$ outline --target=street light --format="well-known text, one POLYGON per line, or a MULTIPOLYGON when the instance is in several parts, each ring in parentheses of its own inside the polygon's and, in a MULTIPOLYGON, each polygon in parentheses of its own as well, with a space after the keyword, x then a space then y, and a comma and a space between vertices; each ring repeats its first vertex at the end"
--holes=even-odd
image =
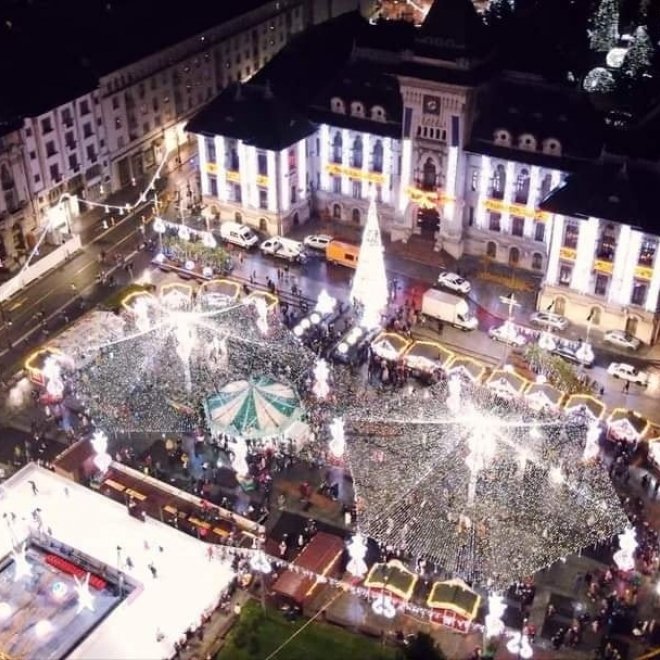
POLYGON ((594 316, 597 310, 594 307, 590 312, 587 318, 587 328, 584 342, 581 345, 575 352, 576 357, 580 360, 582 366, 592 363, 594 359, 593 349, 589 343, 589 338, 594 316))
POLYGON ((511 342, 516 333, 512 326, 513 310, 521 305, 517 300, 514 293, 510 292, 507 296, 500 296, 499 298, 500 302, 507 306, 508 312, 505 337, 507 338, 504 360, 505 365, 508 361, 511 342))

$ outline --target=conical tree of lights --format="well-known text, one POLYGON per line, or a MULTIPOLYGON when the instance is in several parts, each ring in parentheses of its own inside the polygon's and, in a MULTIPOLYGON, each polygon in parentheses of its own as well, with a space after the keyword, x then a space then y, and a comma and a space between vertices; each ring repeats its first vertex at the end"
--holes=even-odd
POLYGON ((364 327, 376 327, 380 325, 382 311, 386 308, 388 300, 388 287, 384 261, 384 252, 376 207, 375 192, 372 190, 367 219, 363 234, 356 271, 352 287, 351 298, 361 304, 363 308, 361 323, 364 327))

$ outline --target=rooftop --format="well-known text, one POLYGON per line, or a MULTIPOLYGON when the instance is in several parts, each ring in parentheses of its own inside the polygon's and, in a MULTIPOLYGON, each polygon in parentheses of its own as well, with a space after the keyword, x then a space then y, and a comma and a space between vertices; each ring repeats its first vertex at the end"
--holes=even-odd
POLYGON ((550 193, 546 199, 541 202, 540 208, 549 212, 581 218, 593 217, 628 224, 656 234, 660 233, 657 211, 657 191, 660 187, 660 170, 637 162, 602 162, 587 167, 568 177, 565 183, 550 193))
POLYGON ((260 6, 266 4, 267 0, 225 0, 218 2, 203 0, 189 0, 184 9, 175 0, 24 0, 4 4, 0 10, 0 75, 6 92, 0 102, 0 120, 21 115, 36 115, 95 88, 99 77, 260 6), (154 21, 155 17, 170 19, 154 21))

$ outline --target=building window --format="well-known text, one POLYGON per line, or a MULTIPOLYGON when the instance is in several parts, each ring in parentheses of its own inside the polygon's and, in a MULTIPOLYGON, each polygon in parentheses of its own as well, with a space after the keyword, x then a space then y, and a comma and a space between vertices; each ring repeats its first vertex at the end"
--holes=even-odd
POLYGON ((649 237, 644 237, 642 242, 638 259, 638 265, 646 267, 653 267, 656 252, 657 252, 658 243, 656 239, 649 237))
POLYGON ((351 218, 353 223, 359 225, 361 220, 361 217, 360 210, 356 208, 353 208, 351 214, 351 218))
POLYGON ((557 314, 563 316, 565 315, 566 307, 566 300, 563 296, 559 296, 553 300, 553 311, 557 314))
POLYGON ((486 249, 486 253, 487 257, 494 259, 496 258, 497 254, 497 246, 495 242, 491 241, 490 240, 487 244, 486 249))
POLYGON ((363 144, 361 136, 358 136, 354 139, 352 151, 351 166, 355 168, 362 168, 363 164, 363 144))
POLYGON ((512 236, 522 237, 524 229, 524 218, 516 216, 512 217, 512 236))
POLYGON ((530 186, 530 176, 527 169, 522 169, 519 174, 516 181, 515 202, 519 204, 526 204, 529 196, 530 186))
POLYGON ((471 169, 470 186, 470 190, 474 192, 478 190, 479 180, 479 171, 476 167, 471 169))
POLYGON ((638 281, 636 280, 633 285, 632 293, 631 298, 631 303, 638 306, 643 306, 646 301, 648 289, 648 284, 644 282, 638 281))
POLYGON ((213 138, 208 138, 208 136, 205 140, 205 146, 206 156, 207 162, 213 163, 217 163, 217 157, 215 143, 213 138))
POLYGON ((54 141, 48 141, 46 144, 46 155, 47 157, 51 157, 55 155, 56 154, 56 150, 54 141))
POLYGON ((540 199, 543 200, 548 196, 551 191, 552 187, 552 176, 548 173, 543 177, 541 181, 540 192, 540 199))
POLYGON ((569 287, 571 283, 573 267, 574 266, 562 263, 559 269, 559 273, 558 282, 560 286, 569 287))
POLYGON ((600 325, 601 319, 601 308, 594 305, 590 310, 588 317, 588 321, 594 325, 600 325))
POLYGON ((342 152, 343 150, 342 137, 340 132, 337 132, 333 138, 332 149, 332 162, 338 164, 342 164, 342 152))
POLYGON ((332 189, 333 193, 337 194, 341 194, 341 177, 337 176, 333 176, 332 179, 332 189))
POLYGON ((228 200, 232 203, 241 204, 242 200, 241 189, 240 184, 234 183, 227 183, 227 194, 228 200))
POLYGON ((506 183, 506 174, 504 165, 500 164, 494 169, 491 185, 491 197, 497 199, 503 199, 506 183))
POLYGON ((50 166, 49 170, 51 179, 56 182, 58 182, 60 177, 59 170, 59 166, 56 164, 50 166))
POLYGON ((116 96, 112 98, 112 109, 114 110, 118 110, 119 108, 119 98, 120 97, 116 96))
POLYGON ((489 215, 489 230, 492 231, 499 232, 501 227, 501 214, 490 212, 489 215))
POLYGON ((233 171, 239 171, 239 160, 237 146, 235 141, 229 145, 227 152, 227 158, 226 169, 233 171))
POLYGON ((83 125, 83 137, 86 138, 92 137, 93 133, 91 123, 88 122, 83 125))
POLYGON ((66 127, 71 127, 73 122, 70 109, 68 108, 67 108, 62 111, 61 115, 62 121, 66 127))
POLYGON ((80 104, 80 112, 81 116, 85 116, 85 115, 89 114, 90 110, 89 108, 89 104, 87 100, 83 100, 80 104))
POLYGON ((292 185, 290 191, 291 189, 291 196, 290 200, 291 204, 296 204, 298 200, 297 199, 297 189, 296 185, 292 185))
POLYGON ((509 264, 512 266, 518 266, 520 259, 520 250, 516 247, 511 247, 509 253, 509 264))
POLYGON ((41 128, 42 132, 44 135, 49 133, 53 130, 52 125, 51 119, 48 117, 41 120, 41 128))
POLYGON ((532 258, 532 269, 535 270, 541 270, 543 265, 543 258, 542 254, 538 253, 533 253, 532 258))
POLYGON ((288 150, 288 168, 290 172, 297 169, 297 149, 294 147, 288 150))
POLYGON ((68 157, 68 160, 70 169, 75 170, 79 169, 78 168, 77 155, 73 154, 68 157))
POLYGON ((210 195, 216 198, 218 197, 218 188, 217 177, 212 175, 208 175, 208 186, 210 193, 210 195))
POLYGON ((114 119, 115 130, 121 130, 122 126, 122 123, 121 118, 117 117, 114 119))
POLYGON ((360 199, 362 196, 362 182, 358 180, 354 180, 353 182, 352 180, 352 194, 353 198, 360 199))
POLYGON ((94 146, 92 145, 88 145, 86 149, 86 154, 89 161, 93 163, 97 160, 97 155, 96 157, 94 146))
POLYGON ((36 160, 37 156, 35 151, 30 151, 29 154, 30 160, 36 160))
POLYGON ((257 152, 257 168, 259 176, 267 176, 268 172, 267 155, 263 152, 257 152))
POLYGON ((572 249, 576 249, 578 240, 579 232, 579 225, 573 222, 568 222, 565 226, 563 245, 563 247, 572 249))
POLYGON ((342 219, 341 218, 341 206, 338 204, 334 204, 332 207, 332 215, 333 219, 338 220, 342 219))
POLYGON ((265 189, 260 188, 259 191, 259 208, 262 209, 267 209, 268 207, 268 191, 265 189))
POLYGON ((472 227, 474 223, 475 215, 474 210, 475 212, 474 206, 469 206, 467 207, 468 215, 468 227, 472 227))
POLYGON ((429 190, 435 190, 436 186, 437 174, 435 164, 431 158, 427 158, 427 159, 423 166, 421 186, 423 190, 431 191, 429 190))
POLYGON ((612 223, 607 223, 603 228, 597 250, 597 255, 599 259, 613 262, 616 245, 616 229, 612 223))
POLYGON ((372 155, 372 171, 380 173, 384 172, 383 171, 383 146, 381 140, 377 140, 374 145, 372 155))
POLYGON ((543 242, 545 237, 545 222, 536 222, 535 227, 534 240, 539 242, 543 242))
POLYGON ((609 282, 609 276, 599 273, 595 277, 594 294, 600 296, 606 296, 609 282))

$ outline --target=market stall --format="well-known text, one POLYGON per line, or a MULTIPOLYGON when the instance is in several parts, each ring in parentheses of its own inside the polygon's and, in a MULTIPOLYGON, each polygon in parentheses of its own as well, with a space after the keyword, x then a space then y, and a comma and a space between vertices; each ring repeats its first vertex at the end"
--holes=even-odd
POLYGON ((468 587, 466 583, 459 579, 454 579, 447 581, 434 583, 427 599, 427 605, 432 611, 432 621, 462 633, 469 632, 471 622, 476 618, 481 602, 481 597, 468 587))
POLYGON ((534 410, 539 412, 543 410, 558 410, 564 397, 564 393, 559 390, 548 383, 531 383, 524 392, 524 396, 527 404, 534 410))
POLYGON ((591 395, 581 394, 575 394, 568 397, 564 405, 565 412, 570 416, 582 416, 587 418, 588 420, 597 422, 603 419, 606 411, 606 405, 591 395))
POLYGON ((241 292, 241 285, 237 282, 225 279, 214 279, 201 284, 198 291, 198 303, 201 305, 202 309, 211 310, 225 307, 235 302, 239 299, 241 292))
POLYGON ((616 442, 623 441, 630 443, 635 444, 647 433, 650 425, 648 420, 635 411, 622 408, 618 408, 613 410, 607 419, 607 438, 616 442))
POLYGON ((308 598, 312 596, 319 582, 319 576, 323 578, 336 576, 344 549, 344 541, 341 537, 325 532, 317 532, 292 563, 292 568, 283 572, 274 583, 270 592, 273 597, 280 603, 302 608, 308 598))
POLYGON ((24 367, 29 380, 34 384, 44 388, 47 384, 48 378, 48 366, 50 362, 54 361, 64 368, 73 368, 73 362, 64 352, 53 346, 49 345, 34 352, 25 360, 24 367))
POLYGON ((652 464, 656 469, 660 468, 660 426, 650 425, 647 430, 645 439, 647 446, 648 456, 652 464))
POLYGON ((279 303, 279 298, 271 293, 264 291, 255 290, 245 297, 245 302, 248 304, 257 300, 263 300, 266 304, 266 308, 269 312, 275 309, 279 303))
POLYGON ((447 366, 447 371, 448 375, 456 375, 470 382, 477 383, 481 381, 486 372, 485 366, 480 362, 468 357, 457 355, 451 359, 447 366))
POLYGON ((159 295, 161 302, 171 309, 184 308, 192 306, 194 295, 194 287, 189 284, 178 282, 170 282, 159 287, 159 295))
POLYGON ((409 601, 412 596, 419 577, 417 574, 409 570, 399 560, 391 560, 386 563, 377 563, 372 566, 363 584, 363 586, 377 593, 385 593, 391 596, 394 601, 409 601))
POLYGON ((437 342, 427 341, 414 341, 406 350, 403 356, 404 363, 411 369, 422 372, 432 372, 438 369, 445 369, 455 355, 450 351, 437 342))
POLYGON ((397 333, 387 332, 380 332, 371 343, 371 351, 379 357, 389 361, 395 361, 399 359, 410 345, 411 343, 408 339, 397 333))
POLYGON ((503 369, 496 369, 491 374, 486 381, 486 386, 493 391, 499 396, 509 399, 521 395, 530 384, 528 380, 511 370, 503 369))
POLYGON ((207 397, 204 403, 208 426, 214 435, 224 434, 246 438, 257 438, 281 435, 301 416, 302 410, 300 399, 291 385, 262 375, 253 379, 232 381, 221 388, 218 392, 207 397))

